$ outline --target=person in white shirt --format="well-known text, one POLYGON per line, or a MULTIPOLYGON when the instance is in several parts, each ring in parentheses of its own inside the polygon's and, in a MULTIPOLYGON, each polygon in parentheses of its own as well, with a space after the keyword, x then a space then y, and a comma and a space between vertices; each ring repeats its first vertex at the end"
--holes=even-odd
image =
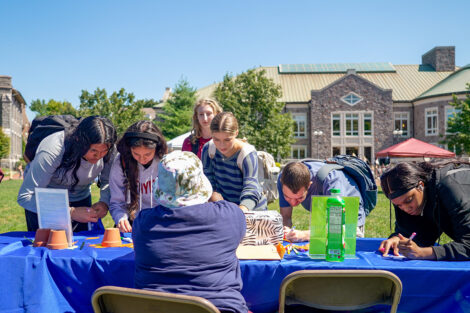
POLYGON ((114 221, 121 232, 132 232, 132 222, 137 216, 140 210, 150 208, 156 205, 155 199, 153 195, 153 185, 158 173, 158 164, 163 155, 167 153, 167 145, 164 137, 160 129, 152 121, 139 121, 130 126, 118 142, 117 149, 119 153, 114 160, 111 170, 109 186, 111 195, 109 211, 114 221))

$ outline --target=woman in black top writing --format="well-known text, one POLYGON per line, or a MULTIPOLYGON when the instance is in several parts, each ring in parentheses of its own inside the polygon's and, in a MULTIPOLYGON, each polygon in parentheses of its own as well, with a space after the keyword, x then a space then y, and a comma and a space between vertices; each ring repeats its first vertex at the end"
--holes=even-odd
POLYGON ((435 163, 426 162, 418 163, 400 163, 385 172, 381 177, 381 183, 384 194, 389 198, 394 205, 396 218, 395 231, 389 238, 381 243, 379 249, 385 256, 391 249, 396 256, 400 253, 410 259, 449 260, 470 260, 470 163, 454 160, 435 163), (440 246, 434 244, 443 232, 454 241, 440 246), (410 240, 411 233, 416 233, 414 239, 410 240))

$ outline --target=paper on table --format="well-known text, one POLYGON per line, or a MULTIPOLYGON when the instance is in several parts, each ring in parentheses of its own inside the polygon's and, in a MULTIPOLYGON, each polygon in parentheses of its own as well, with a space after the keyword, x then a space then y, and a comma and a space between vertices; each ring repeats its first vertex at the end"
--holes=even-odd
POLYGON ((38 218, 39 226, 40 228, 61 229, 65 229, 69 246, 70 248, 72 245, 72 235, 71 218, 69 209, 68 190, 66 189, 39 188, 35 188, 35 194, 38 218))
POLYGON ((384 255, 383 258, 388 258, 393 259, 400 260, 405 258, 405 256, 401 255, 395 256, 397 255, 390 254, 386 254, 388 255, 384 255))
POLYGON ((239 245, 236 251, 236 254, 239 259, 265 260, 282 260, 274 245, 261 245, 255 246, 239 245))

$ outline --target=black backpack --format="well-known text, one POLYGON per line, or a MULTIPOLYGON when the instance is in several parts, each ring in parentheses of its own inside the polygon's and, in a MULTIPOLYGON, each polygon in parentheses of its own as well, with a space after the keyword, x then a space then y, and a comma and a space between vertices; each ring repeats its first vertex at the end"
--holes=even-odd
POLYGON ((192 142, 193 134, 191 134, 189 139, 190 141, 192 154, 193 152, 196 156, 197 155, 199 148, 199 138, 196 139, 195 143, 192 142))
POLYGON ((41 141, 46 137, 56 132, 74 128, 79 124, 80 120, 71 115, 53 115, 49 116, 44 116, 36 117, 32 122, 27 141, 25 148, 24 157, 25 161, 29 163, 34 159, 37 149, 41 141))
MULTIPOLYGON (((337 156, 323 160, 310 160, 310 161, 317 161, 327 163, 321 167, 317 174, 317 178, 322 184, 331 170, 341 170, 354 180, 358 186, 364 203, 364 210, 367 217, 375 207, 377 202, 377 186, 375 182, 375 179, 371 170, 367 163, 356 157, 349 155, 337 155, 337 156)), ((309 161, 308 159, 305 159, 301 162, 309 161)))

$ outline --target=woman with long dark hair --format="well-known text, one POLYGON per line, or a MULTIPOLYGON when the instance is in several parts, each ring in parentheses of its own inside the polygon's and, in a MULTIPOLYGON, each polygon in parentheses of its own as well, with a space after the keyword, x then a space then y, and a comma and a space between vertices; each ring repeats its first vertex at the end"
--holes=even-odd
POLYGON ((24 181, 20 188, 17 201, 25 210, 25 214, 28 231, 35 231, 39 227, 38 222, 35 194, 35 187, 68 189, 70 211, 73 231, 89 230, 89 222, 96 222, 107 214, 109 200, 108 177, 111 164, 110 160, 113 153, 116 139, 116 131, 110 120, 104 117, 96 116, 90 116, 82 120, 76 128, 54 133, 43 139, 37 149, 35 157, 28 165, 24 174, 24 181), (99 175, 100 177, 101 194, 100 201, 92 205, 90 186, 99 175))
POLYGON ((118 142, 117 147, 119 154, 114 160, 110 176, 110 188, 111 192, 110 209, 110 213, 121 232, 132 232, 132 222, 141 209, 152 208, 155 204, 152 187, 158 173, 158 163, 167 151, 167 145, 164 136, 158 127, 152 121, 139 121, 130 126, 118 142))
POLYGON ((381 243, 379 250, 386 256, 391 249, 395 255, 401 254, 411 259, 450 260, 470 260, 470 163, 457 160, 452 160, 435 163, 426 162, 418 163, 399 163, 385 172, 381 177, 381 184, 383 192, 391 201, 395 208, 395 232, 391 234, 389 238, 381 243), (440 246, 434 244, 443 232, 449 236, 454 241, 440 246))

